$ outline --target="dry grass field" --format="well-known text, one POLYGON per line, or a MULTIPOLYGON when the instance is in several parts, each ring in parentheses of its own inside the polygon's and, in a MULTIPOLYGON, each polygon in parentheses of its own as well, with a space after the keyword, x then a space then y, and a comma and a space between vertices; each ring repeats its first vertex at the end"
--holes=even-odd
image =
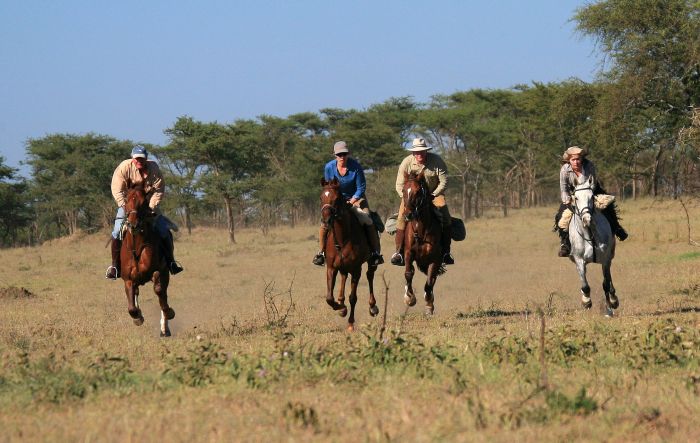
MULTIPOLYGON (((137 328, 127 314, 122 282, 102 278, 108 260, 107 233, 56 240, 35 248, 0 250, 0 441, 659 441, 700 441, 700 248, 688 245, 685 213, 676 201, 623 202, 623 219, 631 239, 619 244, 612 274, 621 305, 613 319, 602 317, 601 267, 589 266, 594 306, 589 312, 580 309, 579 281, 573 263, 556 257, 557 238, 551 231, 552 208, 515 211, 506 219, 495 213, 468 224, 468 240, 454 245, 456 264, 437 280, 434 318, 424 318, 421 300, 407 311, 403 303, 403 271, 387 263, 379 268, 375 287, 381 314, 376 319, 368 315, 366 282, 360 283, 356 333, 345 332, 346 321, 325 305, 325 270, 309 263, 316 250, 316 225, 274 230, 264 237, 258 230, 239 230, 236 244, 228 245, 224 231, 201 229, 177 236, 176 249, 186 271, 171 280, 170 301, 178 316, 171 322, 172 338, 158 338, 159 306, 149 284, 140 293, 146 324, 137 328), (387 331, 379 339, 381 318, 387 310, 387 331), (384 301, 383 274, 388 285, 388 305, 384 301)), ((695 235, 700 239, 700 206, 689 207, 695 235)), ((393 248, 393 237, 382 236, 385 259, 393 248)), ((422 289, 424 275, 416 274, 417 289, 422 289)))

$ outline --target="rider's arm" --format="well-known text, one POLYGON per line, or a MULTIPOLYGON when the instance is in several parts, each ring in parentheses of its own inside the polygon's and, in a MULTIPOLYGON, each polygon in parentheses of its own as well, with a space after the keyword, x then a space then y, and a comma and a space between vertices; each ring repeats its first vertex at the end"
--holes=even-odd
POLYGON ((397 177, 396 182, 395 188, 400 197, 402 197, 403 187, 405 179, 405 176, 408 172, 408 165, 411 160, 412 156, 409 155, 403 160, 398 169, 397 177))
POLYGON ((570 194, 570 186, 568 182, 568 177, 569 177, 566 165, 563 165, 560 170, 560 184, 561 200, 563 204, 570 204, 571 197, 570 194))
POLYGON ((435 197, 445 193, 448 181, 447 168, 446 164, 441 157, 437 156, 435 158, 437 159, 436 164, 435 171, 438 178, 438 185, 432 193, 435 197))
POLYGON ((361 166, 358 161, 355 173, 355 182, 356 188, 355 192, 352 197, 356 200, 359 200, 365 194, 366 190, 366 179, 363 170, 361 166))
POLYGON ((128 163, 132 161, 129 159, 128 161, 120 163, 113 173, 111 184, 111 192, 119 208, 125 206, 126 202, 126 193, 128 174, 128 163))
POLYGON ((162 174, 157 164, 153 162, 149 162, 149 172, 153 177, 152 187, 153 191, 149 202, 149 206, 151 210, 155 210, 158 206, 163 197, 164 193, 165 186, 162 174))

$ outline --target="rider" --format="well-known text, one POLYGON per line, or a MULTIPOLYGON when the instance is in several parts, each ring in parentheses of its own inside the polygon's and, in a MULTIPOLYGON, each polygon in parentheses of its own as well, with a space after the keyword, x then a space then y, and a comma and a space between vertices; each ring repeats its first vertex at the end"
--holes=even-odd
MULTIPOLYGON (((607 194, 597 176, 596 168, 592 162, 586 158, 588 151, 577 146, 572 146, 565 151, 562 157, 562 166, 560 172, 561 205, 555 217, 555 228, 558 232, 561 242, 560 249, 558 253, 558 257, 569 257, 571 248, 568 229, 559 228, 559 222, 565 210, 571 207, 573 191, 576 185, 592 178, 592 186, 594 194, 607 194)), ((610 224, 612 232, 618 237, 620 241, 624 241, 628 236, 627 232, 620 225, 615 204, 611 202, 602 212, 610 224)))
POLYGON ((447 166, 438 154, 426 152, 432 148, 428 146, 423 138, 417 138, 413 140, 412 147, 408 150, 413 153, 405 157, 399 167, 396 182, 396 190, 402 198, 397 219, 396 244, 396 251, 391 258, 391 263, 400 266, 404 266, 403 249, 405 224, 403 196, 404 174, 423 172, 433 204, 439 211, 441 215, 442 230, 441 243, 443 254, 443 263, 447 265, 454 264, 454 259, 450 252, 451 246, 451 219, 445 197, 445 193, 447 185, 447 166))
POLYGON ((143 185, 150 209, 158 215, 155 220, 154 227, 162 239, 162 249, 171 274, 177 274, 183 270, 179 263, 175 261, 173 239, 167 220, 160 215, 159 204, 164 194, 164 179, 156 162, 147 161, 148 151, 141 145, 135 145, 131 152, 131 158, 121 162, 115 170, 112 177, 111 188, 112 194, 118 206, 111 244, 112 264, 107 269, 105 278, 115 280, 119 276, 120 270, 121 228, 125 217, 126 193, 128 188, 135 185, 143 185))
MULTIPOLYGON (((337 179, 340 184, 340 191, 342 195, 352 207, 359 221, 363 225, 371 250, 369 265, 378 265, 384 263, 380 248, 379 235, 370 215, 370 210, 365 196, 366 184, 363 169, 358 161, 351 158, 346 142, 339 141, 334 144, 335 160, 328 161, 324 169, 324 177, 326 181, 337 179)), ((320 250, 312 260, 313 264, 323 266, 325 261, 324 250, 327 231, 327 226, 321 222, 319 236, 320 250)))

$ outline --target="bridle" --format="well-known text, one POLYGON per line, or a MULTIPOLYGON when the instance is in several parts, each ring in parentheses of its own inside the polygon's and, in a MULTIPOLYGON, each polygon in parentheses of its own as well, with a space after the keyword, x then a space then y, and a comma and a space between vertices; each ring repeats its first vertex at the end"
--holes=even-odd
POLYGON ((336 220, 340 218, 342 210, 342 204, 341 195, 339 192, 332 203, 324 203, 321 209, 321 213, 322 217, 321 220, 327 231, 331 233, 333 237, 334 246, 340 255, 342 261, 342 257, 341 246, 338 242, 333 226, 336 220), (328 218, 324 218, 323 214, 327 209, 329 213, 328 218))
MULTIPOLYGON (((573 208, 575 213, 578 217, 581 222, 576 224, 576 228, 578 233, 584 241, 590 244, 593 248, 594 253, 595 255, 595 239, 593 234, 593 230, 589 230, 589 236, 587 239, 583 223, 583 217, 586 213, 591 216, 591 224, 594 223, 594 219, 592 209, 592 198, 585 207, 580 210, 574 202, 573 208)), ((575 188, 573 192, 573 197, 576 201, 576 193, 582 191, 593 191, 593 187, 588 186, 587 187, 575 188)))

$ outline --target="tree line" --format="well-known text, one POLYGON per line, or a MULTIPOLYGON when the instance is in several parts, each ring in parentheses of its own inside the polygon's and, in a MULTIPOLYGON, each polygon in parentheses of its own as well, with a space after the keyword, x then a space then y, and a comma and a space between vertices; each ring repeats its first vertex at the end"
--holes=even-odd
MULTIPOLYGON (((167 187, 164 209, 189 231, 196 225, 225 226, 233 243, 237 226, 257 226, 265 232, 275 225, 316 222, 318 215, 319 181, 335 140, 346 140, 353 156, 367 169, 369 203, 384 216, 396 211, 399 202, 393 186, 398 166, 412 137, 423 137, 444 157, 450 169, 448 199, 453 212, 467 219, 481 216, 488 209, 496 208, 506 217, 510 209, 554 204, 558 199, 558 173, 561 153, 571 144, 588 148, 608 191, 624 198, 691 195, 698 192, 700 141, 700 3, 689 0, 604 0, 583 7, 572 17, 580 34, 594 38, 606 65, 595 82, 588 83, 574 78, 562 82, 525 84, 497 90, 476 89, 432 97, 424 104, 409 97, 392 98, 361 110, 329 108, 281 117, 267 115, 225 123, 200 121, 184 115, 163 131, 169 139, 165 146, 145 145, 157 159, 166 177, 167 187)), ((115 166, 129 155, 132 141, 90 133, 82 135, 54 134, 26 141, 26 161, 32 176, 23 179, 0 158, 0 245, 34 244, 60 236, 106 228, 113 222, 115 206, 108 187, 115 166)))

